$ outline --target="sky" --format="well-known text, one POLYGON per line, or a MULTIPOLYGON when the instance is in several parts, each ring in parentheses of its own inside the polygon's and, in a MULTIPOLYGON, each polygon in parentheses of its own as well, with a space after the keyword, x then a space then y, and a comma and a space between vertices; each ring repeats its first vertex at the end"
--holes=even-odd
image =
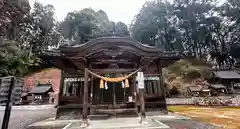
POLYGON ((29 1, 32 6, 34 2, 37 1, 44 4, 51 4, 55 7, 56 11, 56 16, 57 20, 61 21, 64 19, 68 12, 74 11, 78 11, 82 9, 90 7, 94 9, 96 11, 100 10, 100 9, 106 12, 110 20, 115 21, 113 22, 121 21, 127 24, 127 25, 131 24, 131 22, 134 17, 139 11, 145 2, 150 0, 29 0, 29 1))

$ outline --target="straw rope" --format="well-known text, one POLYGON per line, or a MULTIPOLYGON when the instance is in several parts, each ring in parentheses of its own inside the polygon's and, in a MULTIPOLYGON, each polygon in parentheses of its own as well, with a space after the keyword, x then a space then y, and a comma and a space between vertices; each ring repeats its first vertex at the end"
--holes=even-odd
POLYGON ((110 82, 119 82, 127 79, 132 76, 132 75, 137 73, 137 72, 141 70, 141 68, 138 69, 131 73, 127 75, 122 77, 112 78, 104 77, 93 72, 88 69, 86 69, 87 71, 88 72, 97 77, 105 81, 110 82))

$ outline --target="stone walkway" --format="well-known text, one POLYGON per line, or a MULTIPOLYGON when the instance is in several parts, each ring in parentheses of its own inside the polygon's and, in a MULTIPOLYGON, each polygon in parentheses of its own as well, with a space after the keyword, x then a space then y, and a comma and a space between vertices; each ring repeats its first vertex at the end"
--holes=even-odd
POLYGON ((49 128, 54 129, 102 129, 215 129, 216 127, 199 122, 191 120, 190 118, 185 117, 174 114, 168 114, 170 115, 152 116, 148 116, 144 122, 140 124, 140 118, 136 117, 126 118, 113 118, 105 120, 90 120, 89 123, 90 124, 86 127, 81 120, 56 120, 50 119, 43 121, 39 122, 29 126, 29 129, 45 129, 49 128))
MULTIPOLYGON (((50 117, 54 117, 55 115, 56 109, 52 108, 41 109, 31 109, 27 110, 26 108, 22 109, 13 109, 12 108, 11 113, 8 129, 26 129, 30 124, 46 119, 50 117)), ((0 126, 2 123, 4 114, 4 110, 0 110, 0 126)))
MULTIPOLYGON (((12 106, 13 111, 15 109, 16 110, 20 109, 21 110, 25 110, 23 109, 29 110, 44 109, 53 109, 55 105, 21 105, 17 106, 12 106)), ((0 110, 5 110, 5 106, 0 106, 0 110)))

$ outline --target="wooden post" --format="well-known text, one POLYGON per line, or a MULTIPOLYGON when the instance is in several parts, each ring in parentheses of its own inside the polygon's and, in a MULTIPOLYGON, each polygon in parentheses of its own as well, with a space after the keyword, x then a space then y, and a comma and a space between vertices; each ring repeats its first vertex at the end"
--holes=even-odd
POLYGON ((164 109, 166 112, 165 112, 167 115, 167 107, 166 99, 166 95, 164 87, 164 81, 162 72, 162 68, 160 68, 160 63, 158 63, 159 79, 159 85, 161 86, 159 86, 161 90, 165 104, 164 107, 166 109, 164 109))
POLYGON ((140 124, 141 123, 145 120, 146 116, 145 111, 145 107, 144 92, 144 78, 143 77, 139 78, 138 76, 138 86, 139 90, 140 104, 141 118, 140 124))
POLYGON ((142 120, 146 118, 145 110, 145 106, 144 93, 144 89, 139 89, 140 100, 140 104, 141 116, 141 121, 144 121, 142 120))
POLYGON ((59 104, 60 106, 60 100, 63 94, 64 85, 64 81, 65 79, 63 70, 61 70, 61 75, 60 86, 58 98, 57 106, 57 110, 56 114, 55 119, 58 119, 60 116, 60 109, 59 104))
POLYGON ((87 123, 88 123, 87 118, 88 120, 88 80, 89 74, 87 70, 85 68, 84 81, 84 88, 83 103, 83 121, 87 123))
POLYGON ((132 88, 133 94, 133 101, 134 99, 136 103, 136 93, 137 95, 136 91, 137 93, 136 88, 136 76, 133 76, 133 90, 132 88))
POLYGON ((116 99, 115 86, 115 82, 113 82, 113 95, 112 93, 113 97, 113 106, 115 109, 116 103, 116 99))
POLYGON ((112 92, 113 98, 113 105, 114 113, 113 114, 115 118, 117 115, 115 111, 116 107, 116 93, 115 92, 116 88, 115 85, 116 87, 116 82, 111 82, 113 83, 112 87, 113 85, 113 94, 112 92))
POLYGON ((133 75, 133 96, 132 94, 134 102, 134 106, 136 109, 136 114, 138 114, 138 108, 137 101, 138 103, 137 96, 138 95, 137 92, 136 87, 137 89, 136 84, 136 77, 137 76, 133 75))
POLYGON ((91 99, 91 103, 92 105, 93 97, 93 81, 94 77, 95 76, 91 75, 91 90, 90 95, 91 99))

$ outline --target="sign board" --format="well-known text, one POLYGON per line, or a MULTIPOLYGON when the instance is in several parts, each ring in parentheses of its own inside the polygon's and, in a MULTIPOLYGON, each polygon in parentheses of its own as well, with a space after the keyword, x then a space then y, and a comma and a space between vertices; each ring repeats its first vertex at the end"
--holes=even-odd
POLYGON ((2 124, 2 129, 8 129, 8 125, 10 118, 11 114, 11 110, 13 102, 12 103, 13 97, 13 91, 16 84, 18 83, 16 79, 14 78, 16 77, 8 76, 10 77, 6 77, 0 78, 0 88, 1 92, 5 92, 7 94, 2 96, 1 95, 0 100, 5 103, 6 102, 5 110, 2 124))
MULTIPOLYGON (((84 77, 79 77, 81 78, 65 78, 64 81, 67 82, 75 82, 84 81, 84 77)), ((88 81, 90 81, 90 78, 88 78, 88 81)))
MULTIPOLYGON (((157 76, 144 76, 144 80, 147 81, 158 81, 159 79, 159 77, 157 76)), ((136 76, 136 80, 139 80, 137 78, 136 76)))
POLYGON ((140 89, 144 89, 144 77, 143 72, 138 72, 137 74, 138 88, 140 89))

